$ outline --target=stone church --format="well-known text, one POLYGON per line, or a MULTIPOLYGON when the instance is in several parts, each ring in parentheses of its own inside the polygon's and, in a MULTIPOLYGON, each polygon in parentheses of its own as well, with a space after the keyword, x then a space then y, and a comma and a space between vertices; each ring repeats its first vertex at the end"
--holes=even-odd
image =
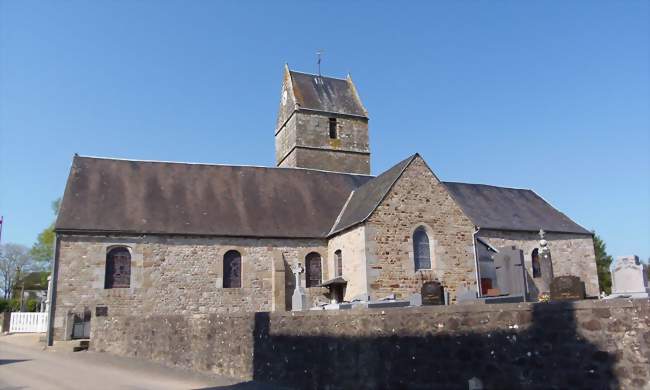
POLYGON ((301 276, 311 303, 334 298, 339 301, 376 300, 392 294, 406 300, 429 280, 443 285, 453 303, 459 288, 470 289, 482 296, 500 291, 490 258, 502 248, 515 246, 523 251, 529 299, 549 290, 549 273, 578 276, 585 283, 587 295, 599 294, 592 233, 571 220, 531 190, 441 181, 420 155, 411 155, 377 176, 370 175, 369 115, 351 78, 341 79, 296 72, 285 66, 275 136, 276 167, 262 167, 132 160, 74 156, 56 226, 52 329, 55 340, 66 339, 77 333, 76 319, 95 315, 229 313, 233 312, 289 310, 295 282, 290 268, 300 262, 306 270, 301 276), (540 265, 538 231, 545 230, 550 264, 540 265))

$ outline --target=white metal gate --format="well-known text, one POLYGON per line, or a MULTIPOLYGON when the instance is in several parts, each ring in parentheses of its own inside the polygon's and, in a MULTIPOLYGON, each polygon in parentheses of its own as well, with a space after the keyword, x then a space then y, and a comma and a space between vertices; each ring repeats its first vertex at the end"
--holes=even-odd
POLYGON ((47 331, 48 313, 44 312, 13 312, 11 315, 9 333, 34 333, 45 332, 47 331))

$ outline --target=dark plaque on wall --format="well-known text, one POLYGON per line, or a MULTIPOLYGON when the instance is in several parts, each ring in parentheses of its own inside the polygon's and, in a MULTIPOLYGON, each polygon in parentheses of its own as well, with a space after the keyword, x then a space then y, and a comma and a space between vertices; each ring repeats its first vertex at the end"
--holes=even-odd
POLYGON ((578 276, 559 276, 552 279, 550 286, 550 296, 551 300, 559 301, 566 300, 578 300, 585 299, 585 287, 584 282, 582 282, 578 276))
POLYGON ((422 301, 422 305, 444 305, 444 287, 440 283, 433 281, 429 282, 425 282, 422 286, 421 291, 422 301))
POLYGON ((108 307, 104 306, 97 306, 96 309, 96 317, 104 317, 108 315, 108 307))

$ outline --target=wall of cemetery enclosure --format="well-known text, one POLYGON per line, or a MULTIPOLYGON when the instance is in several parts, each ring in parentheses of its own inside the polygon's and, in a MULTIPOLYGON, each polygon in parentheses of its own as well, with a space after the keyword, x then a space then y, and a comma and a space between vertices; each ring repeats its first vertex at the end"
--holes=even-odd
MULTIPOLYGON (((592 236, 576 234, 560 233, 547 233, 545 237, 549 244, 554 276, 572 275, 578 277, 584 282, 587 296, 599 296, 599 287, 595 259, 593 240, 592 236)), ((538 232, 517 232, 482 230, 477 235, 496 248, 514 246, 523 251, 525 264, 528 276, 533 275, 532 266, 532 253, 535 248, 540 248, 538 232)), ((529 277, 527 281, 537 283, 541 281, 529 277)))
MULTIPOLYGON (((313 251, 318 252, 325 259, 327 255, 327 244, 326 240, 292 239, 269 239, 209 237, 157 236, 96 236, 62 235, 61 241, 54 327, 54 339, 59 340, 70 338, 73 313, 79 314, 88 308, 93 314, 97 306, 108 307, 108 315, 173 314, 199 314, 203 313, 284 310, 286 302, 285 288, 273 288, 274 284, 284 285, 285 269, 299 261, 304 264, 305 255, 313 251), (131 255, 130 288, 105 289, 106 254, 112 247, 127 247, 131 255), (242 288, 223 288, 223 256, 229 249, 241 252, 242 272, 242 288)), ((323 295, 321 288, 306 289, 311 300, 323 295)), ((323 278, 329 277, 329 269, 323 266, 323 278)))
POLYGON ((90 349, 137 357, 198 370, 302 388, 356 389, 375 388, 466 388, 469 378, 478 377, 487 389, 526 388, 647 388, 650 384, 650 300, 618 300, 605 301, 590 300, 574 302, 499 304, 492 305, 478 304, 411 308, 285 313, 233 313, 229 314, 93 317, 90 349))

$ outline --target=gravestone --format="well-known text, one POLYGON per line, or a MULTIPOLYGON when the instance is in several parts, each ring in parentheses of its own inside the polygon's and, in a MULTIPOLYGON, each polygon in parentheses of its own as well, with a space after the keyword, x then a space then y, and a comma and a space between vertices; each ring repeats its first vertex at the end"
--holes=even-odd
POLYGON ((476 303, 480 303, 478 299, 476 291, 468 287, 462 285, 457 288, 456 293, 456 302, 459 304, 476 303))
POLYGON ((541 271, 541 286, 542 290, 546 292, 549 291, 551 282, 554 278, 551 255, 549 251, 545 253, 540 253, 539 259, 541 271))
POLYGON ((472 377, 472 378, 468 380, 468 390, 482 390, 484 389, 482 381, 478 378, 476 377, 472 377))
POLYGON ((422 305, 445 305, 444 294, 444 288, 439 282, 433 281, 429 281, 431 282, 426 282, 422 285, 421 289, 422 305))
POLYGON ((505 294, 515 296, 526 296, 526 277, 525 273, 523 252, 515 247, 498 248, 499 252, 493 256, 496 272, 497 283, 501 294, 505 294))
POLYGON ((650 289, 648 286, 647 274, 644 265, 640 263, 638 256, 623 256, 618 258, 610 267, 612 282, 612 293, 609 297, 613 298, 618 297, 641 298, 646 298, 650 297, 650 289))
POLYGON ((295 289, 292 296, 292 311, 298 311, 307 310, 308 307, 307 302, 305 290, 301 285, 301 281, 300 274, 304 272, 304 268, 302 267, 301 263, 298 263, 293 267, 291 269, 295 277, 295 289))
POLYGON ((585 298, 585 287, 584 282, 582 282, 578 276, 566 276, 559 276, 554 278, 550 286, 550 299, 554 301, 573 300, 580 300, 585 298))
POLYGON ((411 306, 422 306, 422 295, 419 293, 415 293, 410 296, 409 301, 411 306))

